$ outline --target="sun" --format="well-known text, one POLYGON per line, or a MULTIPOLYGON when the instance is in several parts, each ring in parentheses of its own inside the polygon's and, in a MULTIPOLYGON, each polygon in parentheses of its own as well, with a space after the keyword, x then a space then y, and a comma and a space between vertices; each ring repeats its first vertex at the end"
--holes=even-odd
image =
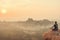
POLYGON ((6 14, 7 12, 7 10, 6 9, 2 9, 1 12, 2 14, 6 14))

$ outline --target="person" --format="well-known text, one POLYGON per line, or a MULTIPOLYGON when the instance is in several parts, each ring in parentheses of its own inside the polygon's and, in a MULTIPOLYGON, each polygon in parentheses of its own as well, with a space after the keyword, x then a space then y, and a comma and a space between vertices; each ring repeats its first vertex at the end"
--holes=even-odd
POLYGON ((55 23, 53 26, 52 32, 53 31, 58 31, 58 25, 56 20, 55 23))

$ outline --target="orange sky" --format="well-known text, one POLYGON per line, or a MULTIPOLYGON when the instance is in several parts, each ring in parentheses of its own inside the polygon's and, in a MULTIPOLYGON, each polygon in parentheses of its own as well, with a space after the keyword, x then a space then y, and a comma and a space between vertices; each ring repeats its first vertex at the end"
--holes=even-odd
POLYGON ((0 0, 0 19, 3 20, 25 20, 30 17, 31 18, 38 20, 41 19, 45 19, 56 20, 60 20, 59 18, 60 16, 60 0, 0 0), (4 9, 7 11, 5 14, 2 14, 1 10, 4 9))

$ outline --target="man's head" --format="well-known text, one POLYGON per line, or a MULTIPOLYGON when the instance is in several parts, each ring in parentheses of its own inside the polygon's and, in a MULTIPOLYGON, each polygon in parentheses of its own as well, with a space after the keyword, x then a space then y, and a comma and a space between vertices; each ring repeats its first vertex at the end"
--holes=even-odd
POLYGON ((57 21, 55 21, 55 24, 57 24, 57 21))

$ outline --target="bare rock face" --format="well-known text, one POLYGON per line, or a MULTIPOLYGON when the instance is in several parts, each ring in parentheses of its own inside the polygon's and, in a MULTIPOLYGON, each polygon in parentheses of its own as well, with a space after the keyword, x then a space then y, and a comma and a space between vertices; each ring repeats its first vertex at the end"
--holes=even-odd
POLYGON ((60 30, 56 31, 54 31, 50 30, 50 31, 44 33, 43 35, 43 39, 46 40, 60 40, 60 30))

